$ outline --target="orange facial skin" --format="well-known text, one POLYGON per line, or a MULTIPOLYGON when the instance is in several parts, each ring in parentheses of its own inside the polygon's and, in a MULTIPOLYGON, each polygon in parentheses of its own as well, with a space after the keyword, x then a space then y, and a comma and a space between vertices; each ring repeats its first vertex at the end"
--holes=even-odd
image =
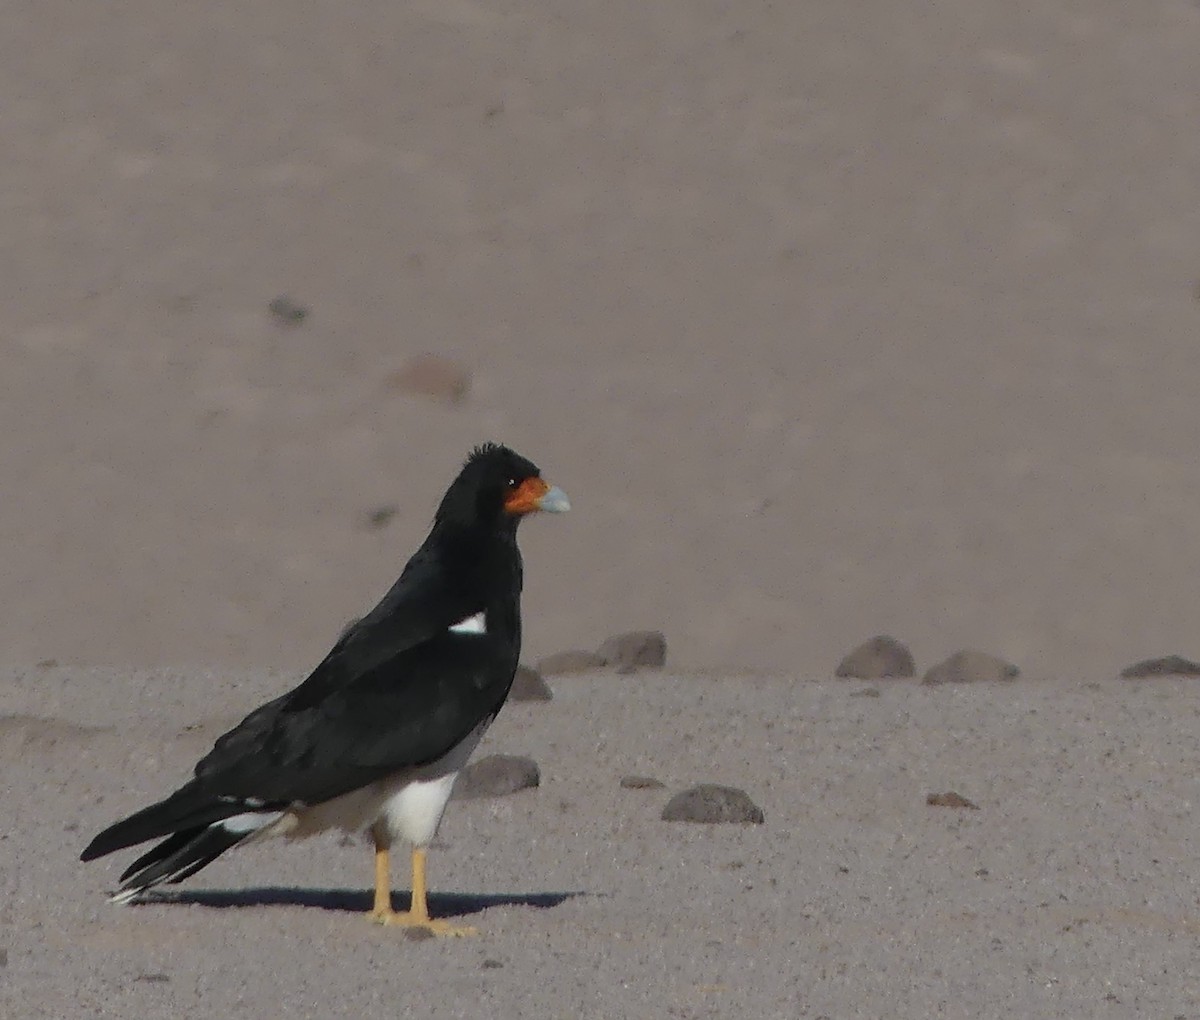
POLYGON ((540 500, 550 490, 550 486, 540 477, 534 476, 525 479, 509 494, 504 503, 505 510, 509 513, 515 515, 520 515, 534 512, 540 509, 540 500))

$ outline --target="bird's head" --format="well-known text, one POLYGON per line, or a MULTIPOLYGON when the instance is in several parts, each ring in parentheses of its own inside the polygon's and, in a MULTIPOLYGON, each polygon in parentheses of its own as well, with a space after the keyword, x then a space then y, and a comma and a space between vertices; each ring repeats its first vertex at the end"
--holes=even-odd
POLYGON ((463 526, 494 525, 514 527, 526 515, 537 512, 565 512, 571 507, 564 491, 543 481, 536 465, 502 444, 487 443, 473 450, 458 476, 448 490, 437 512, 437 520, 463 526))

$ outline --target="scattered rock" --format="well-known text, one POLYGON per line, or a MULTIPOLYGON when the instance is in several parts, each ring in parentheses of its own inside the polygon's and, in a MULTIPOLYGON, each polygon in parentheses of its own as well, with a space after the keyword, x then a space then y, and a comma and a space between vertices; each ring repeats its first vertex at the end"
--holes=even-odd
POLYGON ((909 650, 903 643, 888 635, 878 635, 859 645, 844 657, 835 672, 836 677, 870 680, 894 677, 906 678, 915 676, 915 662, 909 650))
POLYGON ((625 789, 663 789, 665 784, 655 778, 635 775, 629 775, 621 778, 620 782, 620 786, 625 789))
POLYGON ((881 697, 881 693, 878 688, 868 687, 851 692, 850 697, 854 697, 877 698, 881 697))
POLYGON ((957 793, 952 791, 938 793, 931 793, 927 795, 926 802, 929 806, 954 808, 959 809, 979 810, 978 805, 957 793))
POLYGON ((927 685, 933 685, 949 683, 998 682, 1011 680, 1019 675, 1019 668, 997 657, 982 652, 970 650, 962 650, 930 668, 925 674, 922 682, 927 685))
POLYGON ((1124 678, 1131 679, 1164 676, 1180 676, 1191 677, 1200 676, 1200 664, 1178 655, 1170 655, 1164 657, 1144 660, 1129 666, 1122 670, 1120 675, 1124 678))
POLYGON ((35 664, 37 668, 44 669, 49 669, 57 667, 59 664, 58 660, 54 658, 48 658, 39 661, 35 664))
POLYGON ((745 792, 739 789, 711 784, 700 784, 673 796, 663 810, 661 817, 663 821, 680 821, 709 824, 740 823, 761 825, 764 821, 764 813, 745 792))
POLYGON ((603 668, 606 664, 606 660, 598 654, 589 651, 577 650, 570 650, 552 654, 541 659, 537 663, 537 671, 543 675, 558 675, 582 672, 603 668))
POLYGON ((509 699, 516 702, 545 701, 552 700, 552 692, 540 674, 536 670, 520 664, 517 669, 510 693, 509 699))
POLYGON ((271 314, 278 323, 288 326, 295 326, 303 322, 309 313, 308 309, 298 304, 286 295, 281 295, 270 302, 268 307, 271 314))
POLYGON ((369 512, 366 518, 366 526, 374 531, 386 527, 399 512, 399 507, 395 504, 384 504, 369 512))
POLYGON ((432 354, 423 354, 412 358, 387 378, 388 385, 400 392, 425 396, 449 403, 458 403, 466 399, 471 383, 471 373, 465 366, 453 360, 432 354))
POLYGON ((597 653, 606 666, 615 667, 617 672, 626 673, 632 672, 641 667, 660 669, 666 664, 666 645, 665 636, 659 631, 633 631, 612 636, 603 642, 597 653))
POLYGON ((481 969, 499 969, 504 966, 502 962, 493 958, 489 958, 482 961, 481 969))
POLYGON ((497 754, 485 757, 469 765, 461 771, 455 786, 453 797, 457 800, 505 796, 524 789, 538 787, 540 783, 540 771, 536 763, 528 757, 497 754))
POLYGON ((431 929, 418 926, 403 928, 405 937, 409 941, 417 942, 431 940, 437 937, 431 929))

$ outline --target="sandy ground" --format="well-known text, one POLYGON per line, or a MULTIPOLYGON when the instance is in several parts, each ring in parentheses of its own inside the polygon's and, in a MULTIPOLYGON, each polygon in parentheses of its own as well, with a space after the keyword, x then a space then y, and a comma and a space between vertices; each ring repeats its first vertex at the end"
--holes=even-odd
POLYGON ((1197 1016, 1196 690, 1185 683, 1122 684, 1114 675, 1130 661, 1175 652, 1200 658, 1200 400, 1200 6, 1190 0, 926 4, 594 1, 562 7, 517 0, 280 4, 37 1, 6 4, 0 43, 0 550, 0 711, 53 720, 0 722, 4 766, 0 989, 15 1016, 310 1015, 479 1015, 490 992, 503 1016, 1197 1016), (572 495, 572 514, 526 525, 526 660, 635 627, 665 631, 673 675, 562 680, 550 706, 513 706, 488 745, 537 757, 547 780, 538 793, 454 807, 433 869, 442 904, 474 916, 486 935, 463 945, 408 943, 359 923, 366 854, 330 843, 242 854, 197 877, 187 904, 114 912, 102 902, 114 872, 73 862, 92 830, 172 784, 228 720, 302 675, 393 580, 468 448, 484 438, 509 441, 572 495), (885 631, 909 642, 921 668, 964 645, 1003 655, 1024 669, 1017 685, 930 691, 908 682, 866 699, 826 679, 851 645, 885 631), (767 812, 761 829, 694 829, 659 823, 662 794, 618 789, 625 771, 743 785, 767 812), (396 391, 389 375, 426 350, 460 361, 473 375, 468 397, 454 406, 396 391), (923 794, 946 786, 977 801, 978 813, 926 808, 923 794), (267 310, 284 293, 310 311, 289 328, 267 310))
POLYGON ((595 674, 558 679, 552 703, 509 705, 481 749, 533 755, 542 768, 542 787, 498 800, 452 803, 431 861, 432 909, 465 917, 482 931, 475 939, 416 942, 367 922, 370 848, 331 837, 244 849, 217 862, 184 886, 177 902, 115 908, 103 899, 130 853, 82 867, 74 856, 96 829, 171 787, 230 719, 280 688, 288 677, 255 675, 236 684, 212 674, 34 670, 2 677, 15 710, 30 718, 0 723, 5 786, 3 854, 3 1015, 15 1017, 289 1016, 556 1017, 1200 1017, 1195 817, 1200 686, 1181 681, 1061 681, 929 688, 910 681, 861 682, 737 676, 595 674), (762 826, 705 826, 659 820, 668 795, 699 780, 742 786, 766 813, 762 826), (979 805, 976 811, 927 806, 926 795, 951 789, 979 805), (659 778, 665 790, 626 790, 618 784, 627 773, 659 778))

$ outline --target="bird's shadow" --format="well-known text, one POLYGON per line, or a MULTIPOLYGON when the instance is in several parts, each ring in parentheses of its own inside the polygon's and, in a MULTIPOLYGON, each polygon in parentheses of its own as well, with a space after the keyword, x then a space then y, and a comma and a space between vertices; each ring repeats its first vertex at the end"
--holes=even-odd
MULTIPOLYGON (((172 904, 194 905, 217 909, 275 906, 301 907, 335 912, 365 913, 372 909, 373 899, 371 892, 342 889, 310 889, 268 886, 233 890, 154 891, 137 900, 137 905, 172 904)), ((429 893, 428 908, 433 916, 445 918, 469 916, 497 906, 516 906, 547 909, 556 907, 569 899, 590 894, 583 891, 506 893, 491 894, 429 893)), ((394 892, 393 907, 403 911, 409 908, 409 893, 394 892)))

